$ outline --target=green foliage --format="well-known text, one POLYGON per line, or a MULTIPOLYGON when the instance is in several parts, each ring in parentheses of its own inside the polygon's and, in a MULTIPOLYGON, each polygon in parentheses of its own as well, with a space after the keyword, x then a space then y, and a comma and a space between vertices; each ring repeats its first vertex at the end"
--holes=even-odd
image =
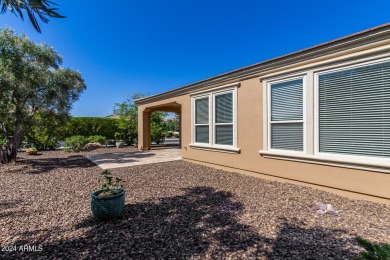
MULTIPOLYGON (((138 108, 134 101, 135 100, 146 96, 145 94, 138 92, 129 97, 121 103, 116 103, 114 109, 114 114, 119 115, 119 125, 120 131, 117 131, 125 135, 121 138, 125 140, 130 144, 135 143, 138 136, 138 108)), ((173 119, 171 125, 168 127, 166 122, 164 121, 164 117, 168 114, 163 112, 153 112, 151 115, 151 140, 157 144, 163 143, 165 141, 165 137, 168 133, 168 128, 178 129, 178 118, 173 119)))
POLYGON ((28 153, 33 153, 38 151, 38 149, 36 148, 29 148, 25 151, 28 153))
POLYGON ((390 245, 383 245, 375 244, 367 240, 366 240, 359 237, 356 239, 359 245, 365 249, 366 251, 360 253, 360 257, 356 259, 375 260, 390 260, 390 245))
POLYGON ((54 150, 57 146, 58 142, 64 140, 64 126, 66 122, 69 118, 68 115, 64 115, 58 114, 51 112, 43 112, 35 115, 34 119, 36 123, 27 131, 26 135, 26 139, 28 144, 32 144, 40 150, 54 150))
POLYGON ((167 131, 178 132, 179 130, 179 119, 177 115, 173 118, 169 119, 165 122, 166 124, 166 129, 167 131))
POLYGON ((65 146, 67 147, 66 151, 77 152, 81 151, 88 142, 87 138, 83 136, 79 135, 78 135, 67 138, 65 141, 65 146))
POLYGON ((86 86, 79 72, 66 68, 61 68, 62 58, 53 48, 45 44, 37 44, 31 41, 25 35, 17 36, 12 29, 4 29, 0 31, 0 132, 5 138, 7 142, 7 149, 0 148, 0 162, 5 163, 16 161, 17 152, 20 141, 27 131, 37 124, 35 115, 38 113, 44 113, 49 112, 64 116, 68 115, 73 103, 78 100, 79 96, 85 90, 86 86))
POLYGON ((165 139, 166 134, 167 136, 166 126, 164 121, 164 117, 166 114, 167 113, 159 112, 153 112, 151 115, 151 141, 157 143, 155 144, 159 144, 164 143, 165 139))
POLYGON ((114 114, 119 115, 119 132, 123 134, 123 138, 130 144, 134 143, 138 136, 138 108, 134 101, 136 99, 142 98, 146 95, 140 92, 136 92, 121 103, 116 103, 113 110, 114 114))
POLYGON ((174 133, 174 137, 177 138, 181 137, 180 136, 178 133, 174 133))
POLYGON ((49 22, 49 17, 54 18, 66 18, 57 12, 58 8, 52 8, 58 5, 48 0, 0 0, 1 10, 1 14, 5 14, 8 10, 17 16, 24 20, 23 12, 25 11, 27 14, 31 23, 38 32, 41 33, 41 30, 35 15, 39 17, 42 22, 47 23, 49 22))
POLYGON ((122 142, 123 140, 124 134, 117 132, 116 132, 114 136, 115 137, 115 141, 118 142, 122 142))
POLYGON ((101 190, 103 190, 102 195, 105 196, 117 195, 123 187, 124 182, 121 178, 115 177, 115 181, 110 171, 106 170, 104 170, 101 174, 100 178, 98 178, 98 182, 101 186, 101 190))
POLYGON ((91 143, 99 143, 103 145, 104 145, 106 141, 106 137, 99 135, 92 135, 94 136, 89 136, 87 139, 88 142, 91 143))
POLYGON ((88 117, 72 117, 66 124, 64 128, 64 137, 68 137, 76 135, 81 135, 85 136, 98 135, 106 137, 106 139, 113 139, 116 132, 120 131, 119 126, 119 119, 108 118, 88 117))

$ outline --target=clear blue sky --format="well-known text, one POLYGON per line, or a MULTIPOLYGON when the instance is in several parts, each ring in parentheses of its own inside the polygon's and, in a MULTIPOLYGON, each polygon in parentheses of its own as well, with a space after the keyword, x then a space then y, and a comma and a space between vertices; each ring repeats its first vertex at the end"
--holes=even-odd
POLYGON ((0 17, 2 27, 7 25, 13 28, 19 33, 24 33, 37 42, 45 42, 54 47, 64 58, 64 66, 79 70, 87 84, 87 89, 71 111, 74 116, 105 116, 111 114, 114 103, 121 101, 129 94, 140 91, 156 94, 245 66, 305 48, 386 23, 390 21, 390 1, 361 0, 353 1, 332 0, 322 1, 259 0, 255 1, 185 1, 181 0, 161 1, 98 1, 52 0, 60 4, 60 13, 68 17, 64 19, 53 19, 47 24, 41 24, 42 34, 36 33, 28 19, 24 23, 9 13, 0 17))

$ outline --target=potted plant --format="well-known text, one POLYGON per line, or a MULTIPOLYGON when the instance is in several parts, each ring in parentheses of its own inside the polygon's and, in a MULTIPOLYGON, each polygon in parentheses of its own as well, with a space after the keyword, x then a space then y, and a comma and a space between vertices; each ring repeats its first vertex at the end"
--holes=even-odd
POLYGON ((27 154, 30 155, 37 155, 38 150, 35 148, 28 148, 26 151, 27 154))
POLYGON ((123 185, 124 181, 121 179, 116 177, 114 178, 109 170, 104 170, 101 174, 100 179, 99 177, 98 182, 101 186, 101 189, 92 193, 91 198, 91 209, 94 217, 99 220, 107 220, 115 218, 121 215, 124 208, 125 200, 125 190, 123 189, 123 185))
POLYGON ((116 147, 118 148, 122 148, 123 146, 123 140, 122 136, 123 137, 121 133, 116 132, 114 135, 116 142, 116 147))

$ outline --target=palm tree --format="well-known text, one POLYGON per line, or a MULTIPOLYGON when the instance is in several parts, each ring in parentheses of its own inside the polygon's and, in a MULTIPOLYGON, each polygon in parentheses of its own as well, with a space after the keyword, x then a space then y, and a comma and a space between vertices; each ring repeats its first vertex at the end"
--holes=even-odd
POLYGON ((14 14, 24 20, 23 11, 27 12, 27 14, 32 24, 37 31, 41 34, 41 30, 37 20, 36 15, 39 17, 42 22, 47 23, 49 22, 49 18, 64 18, 66 17, 61 15, 57 12, 58 8, 53 8, 53 6, 58 6, 58 5, 48 0, 0 0, 1 14, 3 14, 8 11, 12 12, 14 14))

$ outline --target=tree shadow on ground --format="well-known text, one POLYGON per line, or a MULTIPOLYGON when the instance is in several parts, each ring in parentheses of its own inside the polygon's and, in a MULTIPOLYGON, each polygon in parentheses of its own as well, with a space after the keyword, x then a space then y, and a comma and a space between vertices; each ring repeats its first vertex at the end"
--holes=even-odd
POLYGON ((17 210, 14 209, 18 207, 18 204, 22 202, 21 200, 8 201, 6 200, 0 200, 0 220, 1 218, 12 217, 21 216, 27 214, 23 211, 17 210))
POLYGON ((355 238, 351 238, 344 229, 325 229, 320 227, 306 228, 303 222, 285 221, 281 227, 277 237, 274 241, 272 247, 272 251, 268 255, 267 259, 353 259, 358 255, 350 249, 351 246, 356 246, 355 238))
MULTIPOLYGON (((261 235, 251 225, 239 223, 239 217, 244 211, 244 205, 235 199, 232 193, 224 191, 218 191, 208 187, 195 187, 185 190, 184 194, 141 203, 127 204, 121 217, 111 221, 99 222, 90 217, 75 226, 75 231, 83 235, 73 239, 65 239, 50 243, 43 243, 43 252, 32 252, 29 256, 73 259, 88 258, 130 259, 171 258, 179 259, 198 258, 218 259, 224 258, 315 259, 323 259, 333 255, 336 259, 350 258, 356 255, 345 249, 348 243, 355 243, 351 240, 337 238, 343 230, 326 230, 319 228, 305 228, 303 224, 284 220, 276 239, 261 235)), ((29 244, 28 240, 20 240, 14 244, 29 244)), ((51 232, 60 232, 53 229, 51 232)), ((50 231, 47 236, 51 235, 50 231)))
POLYGON ((63 158, 60 157, 56 158, 20 158, 16 166, 9 165, 7 171, 9 173, 18 173, 23 172, 23 174, 39 174, 46 173, 58 168, 66 169, 81 168, 87 168, 94 167, 97 165, 81 155, 73 155, 63 158))

